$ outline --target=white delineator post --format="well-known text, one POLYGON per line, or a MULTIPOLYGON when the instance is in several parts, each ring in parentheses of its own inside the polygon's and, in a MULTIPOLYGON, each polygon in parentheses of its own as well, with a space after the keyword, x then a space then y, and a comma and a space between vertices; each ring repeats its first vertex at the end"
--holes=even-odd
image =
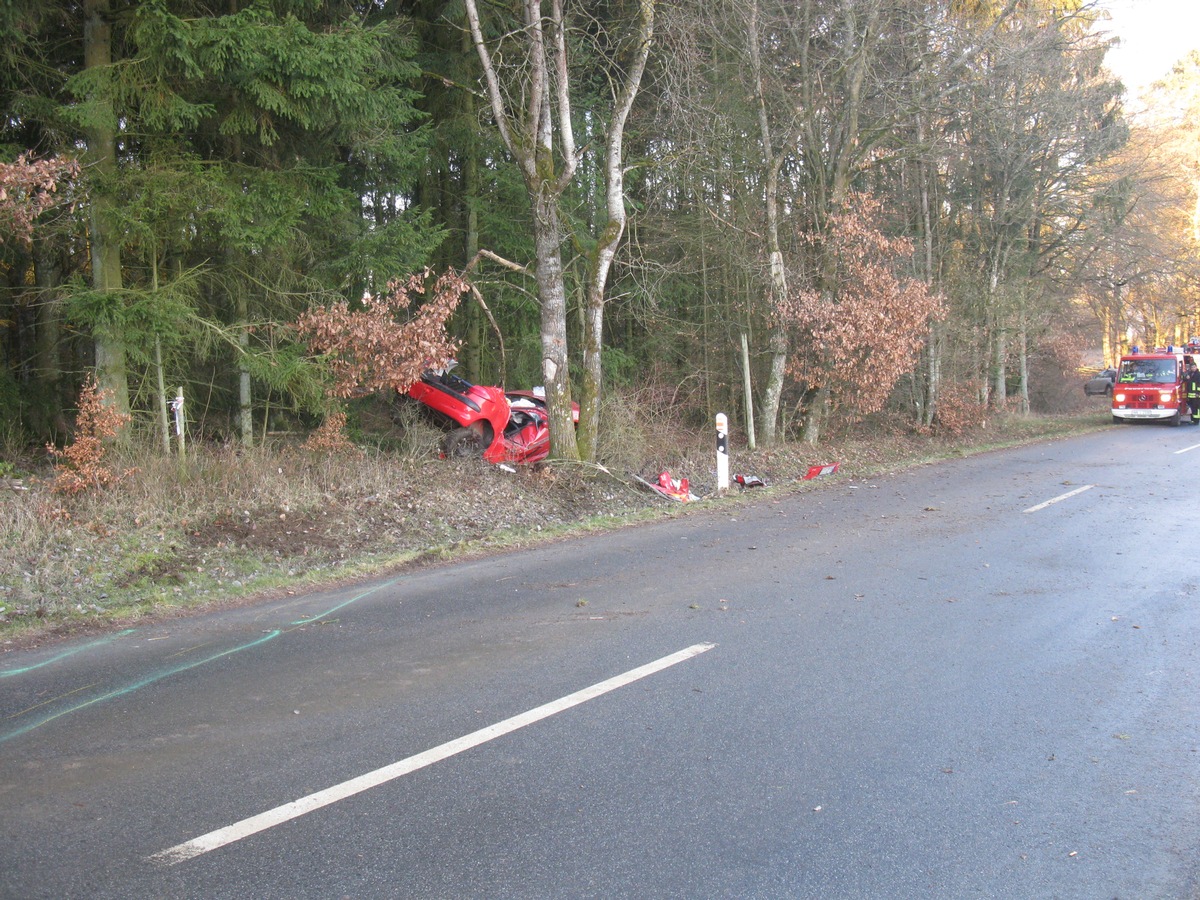
POLYGON ((179 386, 176 399, 170 404, 174 417, 175 432, 177 437, 178 454, 181 460, 186 459, 186 425, 183 388, 179 386))
POLYGON ((725 493, 730 486, 728 440, 728 423, 727 416, 723 413, 717 413, 716 418, 717 479, 717 489, 719 494, 725 493))

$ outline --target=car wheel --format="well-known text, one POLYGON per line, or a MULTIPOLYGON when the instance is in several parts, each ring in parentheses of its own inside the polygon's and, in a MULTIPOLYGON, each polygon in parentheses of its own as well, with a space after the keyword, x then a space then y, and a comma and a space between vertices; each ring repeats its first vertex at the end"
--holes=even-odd
POLYGON ((446 456, 452 458, 476 458, 481 457, 484 449, 481 435, 474 429, 464 427, 455 429, 447 434, 443 442, 443 448, 446 456))

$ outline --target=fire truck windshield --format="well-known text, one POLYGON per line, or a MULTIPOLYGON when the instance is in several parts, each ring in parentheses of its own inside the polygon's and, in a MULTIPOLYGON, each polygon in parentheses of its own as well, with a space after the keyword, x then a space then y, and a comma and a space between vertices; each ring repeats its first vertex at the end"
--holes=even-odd
POLYGON ((1122 359, 1118 379, 1118 383, 1171 383, 1176 381, 1176 361, 1168 359, 1122 359))

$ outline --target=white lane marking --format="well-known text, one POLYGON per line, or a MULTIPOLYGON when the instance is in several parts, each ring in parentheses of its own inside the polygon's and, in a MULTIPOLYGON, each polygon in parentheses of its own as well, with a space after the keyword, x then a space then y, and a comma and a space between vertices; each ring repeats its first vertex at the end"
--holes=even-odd
POLYGON ((415 755, 190 840, 152 855, 149 861, 168 866, 180 863, 380 785, 542 720, 699 655, 715 647, 715 643, 700 643, 538 707, 415 755))
POLYGON ((1200 444, 1196 444, 1174 451, 1174 455, 1176 455, 1184 453, 1200 448, 1200 444))
POLYGON ((1086 485, 1031 507, 1022 511, 1025 513, 1031 513, 1039 511, 1049 506, 1084 492, 1094 487, 1094 485, 1086 485))

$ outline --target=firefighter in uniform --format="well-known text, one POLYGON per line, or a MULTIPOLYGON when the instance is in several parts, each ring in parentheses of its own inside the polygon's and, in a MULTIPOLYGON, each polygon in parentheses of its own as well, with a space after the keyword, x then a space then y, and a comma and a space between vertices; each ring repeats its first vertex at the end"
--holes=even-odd
POLYGON ((1186 368, 1183 381, 1190 410, 1192 424, 1200 425, 1200 373, 1194 360, 1189 359, 1186 364, 1186 368))

